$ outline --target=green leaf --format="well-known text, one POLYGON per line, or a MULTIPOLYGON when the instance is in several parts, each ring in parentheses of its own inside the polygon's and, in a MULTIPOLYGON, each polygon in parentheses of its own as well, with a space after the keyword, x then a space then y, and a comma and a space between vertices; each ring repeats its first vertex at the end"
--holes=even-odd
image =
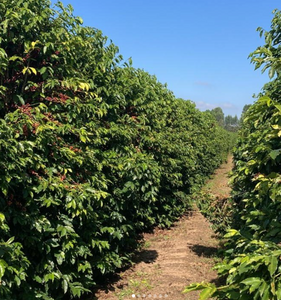
POLYGON ((280 113, 281 111, 281 105, 279 104, 274 104, 274 105, 279 111, 280 113))
POLYGON ((36 277, 35 275, 34 279, 36 280, 36 282, 40 283, 44 282, 43 281, 41 277, 37 275, 36 277))
POLYGON ((275 73, 275 71, 273 67, 272 66, 269 70, 269 73, 268 74, 270 79, 272 79, 274 77, 275 73))
POLYGON ((276 149, 278 150, 273 150, 269 153, 270 157, 274 160, 280 155, 281 151, 281 149, 276 149))
POLYGON ((270 291, 269 293, 269 287, 268 284, 264 290, 263 295, 261 299, 262 300, 270 300, 269 295, 270 291))
POLYGON ((13 243, 13 242, 15 238, 16 237, 12 237, 5 243, 9 244, 13 243))
POLYGON ((28 72, 28 68, 26 66, 22 71, 23 74, 25 75, 26 72, 28 72))
POLYGON ((276 272, 278 264, 278 260, 276 256, 270 256, 269 260, 268 269, 269 272, 271 277, 272 277, 275 272, 276 272))
POLYGON ((35 73, 33 74, 37 75, 37 70, 35 68, 31 67, 28 68, 32 71, 30 72, 35 73))
POLYGON ((16 277, 15 275, 14 280, 17 286, 20 286, 21 282, 20 278, 17 276, 16 277))
POLYGON ((276 290, 276 293, 277 299, 281 299, 281 283, 279 282, 278 282, 276 290))
POLYGON ((46 67, 42 67, 39 71, 42 76, 47 70, 47 68, 46 67))
POLYGON ((6 267, 8 267, 8 264, 2 259, 0 259, 0 279, 4 276, 6 267))
POLYGON ((0 224, 4 222, 5 220, 5 215, 1 213, 0 214, 0 224))
POLYGON ((183 293, 185 293, 193 291, 205 289, 208 284, 207 284, 203 282, 201 283, 195 283, 191 284, 184 289, 183 293))
POLYGON ((22 57, 17 56, 13 56, 9 58, 9 61, 13 61, 18 60, 23 61, 22 57))
POLYGON ((261 285, 262 281, 262 279, 258 277, 250 277, 246 279, 245 278, 242 282, 241 280, 241 283, 247 285, 245 286, 250 286, 249 290, 251 294, 254 290, 255 290, 261 285))
POLYGON ((233 229, 229 229, 225 235, 223 236, 226 238, 232 237, 240 234, 239 233, 237 230, 233 229))
POLYGON ((68 283, 66 279, 63 279, 62 284, 64 294, 66 294, 68 290, 68 283))
POLYGON ((35 68, 31 67, 25 67, 22 71, 22 72, 25 76, 26 72, 28 74, 35 73, 33 74, 37 75, 37 70, 35 68))
POLYGON ((86 141, 87 141, 85 136, 81 135, 80 136, 80 140, 84 143, 86 143, 86 141))
POLYGON ((23 105, 25 105, 25 102, 23 98, 21 97, 23 96, 17 95, 16 96, 17 100, 23 105))
POLYGON ((199 300, 205 300, 211 298, 214 293, 216 292, 217 288, 213 286, 214 287, 208 287, 203 290, 200 294, 199 300))

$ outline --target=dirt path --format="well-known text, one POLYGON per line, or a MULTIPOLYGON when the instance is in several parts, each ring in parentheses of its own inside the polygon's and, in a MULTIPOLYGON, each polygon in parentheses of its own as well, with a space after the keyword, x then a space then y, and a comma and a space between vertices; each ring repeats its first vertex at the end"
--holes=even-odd
MULTIPOLYGON (((120 279, 114 283, 109 284, 106 289, 100 290, 96 295, 95 299, 102 300, 152 299, 183 300, 198 300, 198 292, 182 294, 183 288, 191 283, 205 281, 212 282, 216 281, 217 275, 212 269, 214 265, 218 242, 208 222, 196 208, 189 216, 184 216, 169 230, 162 230, 156 229, 152 234, 145 234, 144 239, 145 241, 143 249, 137 256, 133 267, 120 274, 120 279)), ((228 184, 228 173, 232 166, 231 158, 229 158, 228 163, 223 165, 215 173, 213 178, 206 185, 204 189, 214 194, 218 197, 224 197, 228 195, 230 191, 228 184)))

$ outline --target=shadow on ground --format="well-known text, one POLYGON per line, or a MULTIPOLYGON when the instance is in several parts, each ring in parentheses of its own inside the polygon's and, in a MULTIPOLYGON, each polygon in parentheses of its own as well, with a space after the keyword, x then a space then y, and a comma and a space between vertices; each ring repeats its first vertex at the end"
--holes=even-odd
POLYGON ((193 245, 189 245, 188 243, 188 248, 190 249, 200 257, 203 257, 210 258, 214 257, 218 255, 218 249, 216 247, 200 245, 199 244, 193 245))
POLYGON ((158 255, 157 251, 153 250, 150 250, 144 249, 140 251, 134 256, 133 262, 138 264, 139 263, 143 262, 149 264, 147 263, 151 263, 155 262, 158 257, 158 255))
MULTIPOLYGON (((86 300, 98 300, 98 298, 94 296, 93 296, 97 290, 104 291, 107 295, 107 293, 116 291, 116 289, 122 289, 126 287, 126 284, 122 284, 122 283, 117 286, 116 287, 116 283, 122 279, 121 274, 127 270, 132 268, 133 267, 130 264, 126 267, 121 269, 116 273, 112 275, 105 275, 107 276, 98 280, 96 288, 93 292, 92 296, 85 299, 86 300)), ((135 265, 144 262, 142 263, 150 264, 154 262, 155 262, 158 257, 158 255, 157 251, 153 250, 143 249, 143 250, 136 252, 136 253, 132 259, 132 261, 133 265, 135 265)))

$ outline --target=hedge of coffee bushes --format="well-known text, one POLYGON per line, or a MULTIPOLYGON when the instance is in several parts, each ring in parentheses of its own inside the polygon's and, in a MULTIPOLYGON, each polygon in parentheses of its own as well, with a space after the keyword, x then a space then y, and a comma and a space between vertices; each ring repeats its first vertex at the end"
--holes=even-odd
POLYGON ((192 102, 179 99, 153 76, 132 66, 131 62, 124 62, 115 45, 108 42, 99 30, 83 26, 81 18, 73 16, 71 6, 65 7, 59 2, 54 6, 47 0, 2 0, 0 4, 0 298, 6 300, 25 299, 61 299, 78 298, 92 289, 98 277, 112 272, 128 263, 139 233, 154 226, 168 227, 190 206, 189 196, 225 158, 230 148, 228 133, 218 125, 210 113, 198 111, 192 102))

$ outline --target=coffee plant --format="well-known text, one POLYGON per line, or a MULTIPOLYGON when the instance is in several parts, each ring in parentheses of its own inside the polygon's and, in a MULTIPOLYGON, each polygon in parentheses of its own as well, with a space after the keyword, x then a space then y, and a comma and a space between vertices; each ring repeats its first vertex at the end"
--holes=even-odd
POLYGON ((265 85, 259 99, 246 111, 234 154, 235 166, 233 172, 233 193, 232 198, 235 205, 235 209, 232 227, 225 236, 227 241, 224 261, 216 267, 220 275, 226 279, 225 285, 218 287, 213 284, 194 284, 186 288, 186 292, 193 290, 202 290, 200 299, 207 299, 214 296, 219 299, 264 300, 277 300, 281 298, 281 263, 280 259, 281 249, 280 245, 281 239, 281 145, 280 141, 281 133, 280 74, 281 76, 280 57, 281 12, 276 10, 271 26, 271 30, 267 32, 259 28, 260 34, 265 36, 265 45, 259 48, 250 55, 256 68, 263 67, 262 72, 268 69, 271 81, 265 85))
POLYGON ((185 210, 190 204, 190 196, 226 157, 230 149, 229 134, 218 126, 212 115, 198 111, 192 102, 179 99, 153 76, 132 66, 131 62, 124 62, 115 45, 108 42, 99 30, 83 26, 81 18, 74 16, 71 6, 65 7, 60 1, 53 5, 47 0, 2 0, 0 6, 0 298, 6 300, 43 299, 48 300, 77 298, 93 289, 97 279, 129 263, 140 233, 154 226, 170 226, 185 210))

